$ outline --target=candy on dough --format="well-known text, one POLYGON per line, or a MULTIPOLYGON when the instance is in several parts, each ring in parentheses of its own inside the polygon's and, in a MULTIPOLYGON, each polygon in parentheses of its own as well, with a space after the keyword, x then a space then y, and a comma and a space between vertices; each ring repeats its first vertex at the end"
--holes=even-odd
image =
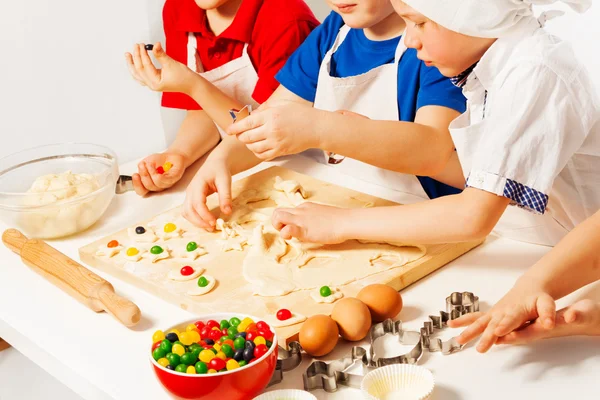
POLYGON ((311 296, 314 301, 318 303, 325 303, 329 304, 334 302, 343 297, 343 294, 339 288, 329 288, 331 289, 331 293, 330 295, 325 297, 321 296, 320 292, 320 288, 312 291, 311 292, 311 296))
POLYGON ((156 234, 160 239, 165 240, 173 239, 182 237, 183 232, 176 224, 176 228, 174 231, 170 232, 165 232, 164 230, 164 226, 162 229, 158 229, 156 230, 156 234))
POLYGON ((315 289, 325 285, 332 287, 338 287, 380 272, 405 265, 424 256, 427 250, 422 246, 397 246, 379 243, 360 243, 354 240, 334 245, 321 245, 288 241, 288 253, 284 256, 285 262, 276 261, 281 249, 278 245, 278 239, 271 237, 278 234, 263 230, 262 225, 254 229, 250 244, 252 245, 243 263, 243 276, 253 286, 255 294, 267 297, 284 295, 294 291, 315 289), (319 269, 314 268, 316 262, 319 269))
POLYGON ((146 231, 142 234, 138 234, 136 231, 136 227, 131 227, 127 230, 129 238, 134 241, 140 243, 152 243, 159 239, 158 238, 152 229, 146 226, 142 226, 146 231))
POLYGON ((132 262, 136 262, 140 261, 143 257, 144 253, 148 250, 141 248, 131 246, 127 248, 128 249, 122 254, 124 254, 124 258, 128 261, 132 262), (130 256, 131 255, 127 255, 127 251, 130 248, 136 248, 138 251, 138 253, 134 255, 130 256))
POLYGON ((202 246, 198 245, 196 249, 192 251, 187 251, 187 247, 177 247, 172 250, 173 257, 177 258, 181 258, 193 260, 201 256, 208 254, 208 251, 202 246))
POLYGON ((292 316, 287 319, 282 321, 272 316, 268 316, 266 322, 271 326, 277 328, 289 326, 297 324, 303 322, 308 318, 298 313, 293 313, 292 311, 292 316))
POLYGON ((103 245, 98 248, 98 249, 95 254, 97 256, 110 258, 117 254, 123 249, 123 245, 118 245, 115 247, 108 247, 107 245, 103 245))
POLYGON ((162 246, 159 246, 163 248, 163 252, 159 254, 154 254, 150 252, 152 251, 148 251, 143 254, 143 258, 150 260, 153 264, 161 260, 166 259, 170 257, 170 250, 167 246, 161 245, 162 246))
POLYGON ((207 280, 208 281, 208 285, 204 287, 197 286, 194 288, 187 291, 187 294, 191 296, 198 296, 203 295, 209 292, 213 289, 216 284, 216 279, 209 275, 203 275, 207 280))
POLYGON ((191 275, 185 276, 181 274, 181 268, 170 270, 168 274, 168 278, 172 280, 179 281, 187 281, 192 280, 199 277, 205 270, 204 268, 198 267, 191 267, 195 270, 194 271, 191 275))

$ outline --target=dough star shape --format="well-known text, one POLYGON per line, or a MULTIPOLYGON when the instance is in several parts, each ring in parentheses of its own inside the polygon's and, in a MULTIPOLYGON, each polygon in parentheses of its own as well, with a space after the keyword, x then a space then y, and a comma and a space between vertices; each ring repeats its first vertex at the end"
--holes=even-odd
POLYGON ((334 302, 342 298, 343 297, 343 293, 341 292, 339 288, 331 288, 331 294, 325 297, 321 296, 319 287, 316 289, 312 291, 311 292, 311 297, 315 302, 320 303, 325 303, 329 304, 334 302))
POLYGON ((273 316, 269 316, 266 318, 269 325, 275 328, 285 327, 297 324, 302 322, 306 320, 306 316, 296 313, 292 312, 292 316, 284 321, 280 320, 273 316))
POLYGON ((424 247, 408 245, 403 246, 380 243, 360 243, 354 240, 335 245, 325 245, 307 244, 294 241, 286 242, 288 253, 281 257, 283 245, 279 233, 265 231, 261 224, 254 231, 250 241, 251 247, 243 263, 242 269, 244 278, 253 286, 255 295, 268 297, 273 296, 282 296, 294 291, 315 289, 325 285, 332 287, 338 287, 386 270, 403 266, 424 256, 426 252, 424 247))
POLYGON ((95 254, 97 256, 110 258, 119 253, 123 248, 123 246, 119 244, 115 247, 108 247, 107 245, 103 245, 99 247, 95 254))
POLYGON ((136 233, 136 227, 131 227, 126 230, 130 239, 137 243, 152 243, 159 239, 150 227, 141 226, 146 230, 141 234, 136 233))
POLYGON ((196 249, 192 251, 187 251, 186 247, 178 247, 172 250, 173 257, 194 260, 201 256, 208 254, 208 251, 203 247, 198 245, 196 249))

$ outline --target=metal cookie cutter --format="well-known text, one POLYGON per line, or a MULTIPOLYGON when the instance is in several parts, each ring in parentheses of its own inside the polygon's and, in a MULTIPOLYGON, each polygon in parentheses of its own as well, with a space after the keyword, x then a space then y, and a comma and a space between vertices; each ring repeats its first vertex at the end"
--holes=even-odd
POLYGON ((431 335, 433 334, 435 329, 441 330, 447 326, 447 322, 458 318, 466 314, 479 311, 479 298, 470 292, 455 292, 446 298, 446 311, 441 311, 439 316, 429 316, 429 321, 425 322, 423 328, 421 328, 422 346, 430 352, 442 352, 443 355, 451 354, 462 349, 464 346, 457 343, 455 337, 445 341, 439 339, 431 339, 431 335))
POLYGON ((246 105, 240 110, 235 109, 231 109, 230 108, 229 113, 234 123, 236 122, 239 114, 244 112, 246 109, 248 114, 250 114, 252 111, 252 105, 246 105))
POLYGON ((421 333, 402 329, 402 321, 394 321, 390 318, 380 323, 373 325, 370 330, 370 339, 371 345, 369 353, 370 357, 368 367, 379 367, 394 364, 416 364, 423 354, 423 350, 421 333), (385 358, 378 358, 374 349, 374 343, 377 339, 387 334, 391 334, 397 336, 400 343, 406 345, 411 345, 415 346, 412 350, 405 354, 393 357, 385 358))
POLYGON ((292 342, 288 344, 290 349, 289 351, 285 349, 280 346, 278 348, 278 358, 276 367, 270 381, 268 385, 269 386, 279 383, 283 380, 283 372, 291 370, 297 367, 302 361, 302 348, 298 342, 292 342))
POLYGON ((304 389, 308 391, 319 389, 323 389, 329 393, 337 391, 339 385, 343 385, 356 388, 360 388, 363 377, 362 375, 348 373, 347 370, 359 362, 366 366, 368 364, 367 355, 367 351, 361 347, 353 347, 350 355, 341 359, 330 362, 317 361, 313 361, 306 370, 303 375, 304 389))

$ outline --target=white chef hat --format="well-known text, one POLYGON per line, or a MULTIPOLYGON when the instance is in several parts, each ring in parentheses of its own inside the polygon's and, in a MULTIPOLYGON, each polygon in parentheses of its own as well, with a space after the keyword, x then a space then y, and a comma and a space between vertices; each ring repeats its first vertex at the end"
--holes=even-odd
MULTIPOLYGON (((406 4, 433 21, 450 30, 470 36, 490 38, 499 38, 510 34, 524 26, 530 26, 538 20, 533 14, 532 5, 546 5, 555 3, 559 1, 567 4, 574 10, 580 13, 584 12, 591 6, 592 0, 403 0, 406 4)), ((548 12, 545 17, 551 17, 562 14, 561 12, 548 12)), ((539 21, 543 24, 544 20, 549 18, 539 21)))

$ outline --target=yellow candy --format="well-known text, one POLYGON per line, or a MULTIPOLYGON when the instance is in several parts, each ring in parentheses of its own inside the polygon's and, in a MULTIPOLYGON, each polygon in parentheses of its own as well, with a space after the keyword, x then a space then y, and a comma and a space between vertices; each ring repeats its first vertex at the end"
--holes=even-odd
POLYGON ((167 172, 172 168, 173 164, 169 162, 165 162, 163 166, 163 170, 166 172, 167 172))
POLYGON ((216 355, 210 350, 205 349, 200 352, 199 357, 200 361, 204 362, 205 363, 209 363, 212 359, 216 357, 216 355))
POLYGON ((197 330, 193 330, 188 332, 188 337, 189 335, 192 339, 192 342, 195 343, 199 342, 201 339, 199 332, 197 330))
POLYGON ((250 318, 244 318, 238 326, 238 328, 237 326, 238 332, 245 332, 245 331, 249 324, 254 323, 254 321, 250 318))
POLYGON ((216 355, 216 357, 221 358, 219 359, 226 360, 227 358, 227 357, 224 352, 218 351, 216 355))
POLYGON ((198 330, 195 324, 190 324, 186 327, 186 331, 190 332, 193 331, 198 331, 198 330))
POLYGON ((196 370, 194 366, 188 366, 186 372, 186 373, 191 374, 196 374, 196 370))
POLYGON ((229 359, 226 364, 226 368, 227 370, 231 370, 236 369, 240 367, 238 362, 236 360, 232 359, 229 359))
POLYGON ((158 330, 153 334, 152 339, 153 343, 164 340, 165 339, 165 335, 163 331, 159 330, 158 330))
POLYGON ((172 347, 172 353, 182 356, 185 352, 185 350, 183 346, 179 344, 174 344, 172 347))
POLYGON ((126 252, 127 256, 134 256, 138 254, 139 254, 139 250, 137 248, 131 247, 129 248, 128 248, 126 252))
POLYGON ((177 329, 173 329, 168 332, 169 333, 173 333, 177 334, 178 337, 180 335, 180 331, 177 329))
POLYGON ((214 349, 217 350, 218 353, 221 349, 221 345, 217 343, 216 342, 213 346, 214 349))
POLYGON ((157 362, 161 366, 166 368, 170 363, 168 359, 164 358, 160 358, 157 362))
POLYGON ((214 369, 210 369, 206 372, 209 374, 212 374, 218 372, 214 369))
POLYGON ((164 232, 168 233, 172 232, 176 230, 176 225, 172 223, 166 223, 164 227, 164 232))
POLYGON ((261 336, 257 336, 254 340, 255 345, 266 344, 266 342, 265 338, 261 336))
POLYGON ((192 332, 187 332, 183 332, 179 335, 179 341, 181 341, 184 345, 188 346, 194 343, 192 334, 191 333, 192 332))

